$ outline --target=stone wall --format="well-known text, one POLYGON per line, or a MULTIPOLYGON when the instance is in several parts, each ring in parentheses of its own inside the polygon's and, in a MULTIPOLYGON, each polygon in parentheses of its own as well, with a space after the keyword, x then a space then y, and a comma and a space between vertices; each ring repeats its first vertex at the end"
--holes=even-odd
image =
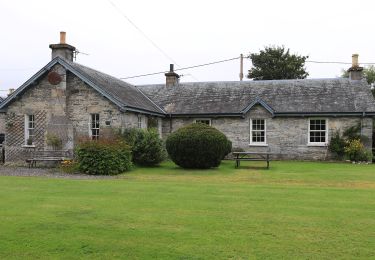
POLYGON ((90 128, 91 114, 99 114, 100 135, 109 135, 113 129, 121 129, 126 123, 125 119, 126 115, 119 110, 112 102, 102 96, 95 90, 86 84, 79 78, 68 71, 67 76, 67 113, 74 129, 74 139, 86 138, 90 136, 90 128))
POLYGON ((64 67, 57 65, 51 69, 62 76, 62 81, 56 85, 52 85, 47 81, 47 74, 34 83, 31 88, 27 89, 22 95, 18 97, 7 107, 6 118, 6 129, 5 152, 5 157, 6 161, 24 161, 35 150, 43 150, 46 146, 46 137, 47 133, 58 135, 62 140, 64 144, 67 144, 68 132, 72 129, 70 125, 62 125, 68 121, 66 115, 66 73, 64 67), (25 115, 34 115, 35 127, 34 132, 35 136, 32 145, 28 145, 25 139, 25 115), (59 135, 58 130, 63 134, 59 135))
MULTIPOLYGON (((211 118, 211 122, 212 126, 225 133, 232 142, 234 148, 241 148, 247 151, 269 151, 275 154, 273 158, 282 159, 321 160, 330 159, 331 155, 328 151, 327 146, 308 146, 308 137, 309 117, 274 117, 273 119, 271 114, 261 106, 256 106, 243 118, 234 117, 218 118, 211 118), (267 130, 266 134, 267 142, 267 146, 256 146, 250 145, 250 118, 266 119, 267 130)), ((366 142, 366 149, 371 149, 372 137, 372 118, 348 117, 327 117, 329 130, 328 135, 329 140, 335 131, 340 130, 342 134, 344 129, 357 124, 362 124, 362 134, 368 137, 370 141, 366 142)), ((183 126, 194 122, 195 118, 173 118, 171 123, 169 119, 164 120, 163 125, 163 137, 166 138, 170 131, 174 131, 183 126)))
MULTIPOLYGON (((0 114, 0 129, 5 126, 6 138, 5 150, 7 162, 16 161, 24 161, 28 157, 32 156, 33 151, 38 150, 45 150, 52 149, 47 143, 47 138, 48 134, 53 134, 58 136, 62 141, 62 145, 61 149, 68 150, 73 153, 74 144, 81 137, 89 137, 90 133, 89 129, 90 117, 92 113, 98 113, 100 122, 100 136, 111 135, 113 129, 120 129, 138 126, 138 115, 132 112, 122 112, 110 101, 104 97, 73 74, 66 70, 60 65, 55 65, 51 70, 58 72, 62 77, 62 81, 57 85, 53 85, 48 82, 47 75, 43 76, 10 104, 7 108, 6 114, 0 114), (25 115, 35 115, 35 139, 32 145, 27 145, 25 138, 25 115), (2 118, 5 118, 5 123, 2 123, 2 118)), ((147 118, 143 115, 143 123, 147 128, 147 118)))
POLYGON ((6 114, 4 113, 0 113, 0 133, 5 133, 5 127, 6 121, 5 123, 6 114))

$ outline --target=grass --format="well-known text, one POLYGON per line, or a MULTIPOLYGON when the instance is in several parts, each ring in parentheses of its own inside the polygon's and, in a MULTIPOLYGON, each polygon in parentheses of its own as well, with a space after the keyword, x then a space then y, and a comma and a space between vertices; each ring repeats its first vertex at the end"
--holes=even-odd
POLYGON ((271 162, 270 170, 254 166, 263 166, 264 162, 254 163, 243 163, 241 169, 234 169, 234 163, 226 161, 219 169, 205 170, 183 170, 168 162, 157 168, 138 168, 116 179, 94 180, 55 179, 31 177, 0 177, 0 259, 37 258, 51 258, 74 259, 82 258, 99 259, 117 258, 130 259, 261 259, 265 258, 332 259, 375 258, 375 165, 359 165, 328 163, 290 162, 271 162))

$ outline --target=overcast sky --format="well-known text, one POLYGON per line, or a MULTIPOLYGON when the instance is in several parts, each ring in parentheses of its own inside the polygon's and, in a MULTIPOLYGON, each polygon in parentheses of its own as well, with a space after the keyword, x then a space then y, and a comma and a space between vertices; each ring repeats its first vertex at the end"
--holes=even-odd
MULTIPOLYGON (((375 34, 374 1, 318 0, 311 1, 273 0, 233 0, 229 1, 167 0, 150 1, 142 0, 47 0, 0 0, 0 62, 0 91, 18 87, 51 60, 49 44, 59 42, 59 31, 67 31, 67 42, 88 55, 78 54, 77 62, 117 77, 124 77, 167 70, 172 61, 164 55, 124 18, 124 14, 170 57, 181 67, 183 67, 236 57, 241 53, 247 55, 251 52, 257 52, 265 46, 276 45, 283 45, 295 53, 302 55, 309 55, 309 60, 351 62, 351 53, 359 53, 359 62, 375 62, 375 34)), ((239 68, 239 60, 216 65, 183 71, 181 81, 229 81, 238 80, 239 68)), ((315 64, 307 63, 306 67, 310 78, 332 78, 341 74, 341 69, 350 66, 335 64, 315 64)), ((153 76, 126 80, 134 84, 146 84, 161 83, 165 81, 164 74, 153 76)), ((251 61, 245 61, 245 71, 251 67, 251 61)), ((0 92, 4 96, 7 92, 0 92)))

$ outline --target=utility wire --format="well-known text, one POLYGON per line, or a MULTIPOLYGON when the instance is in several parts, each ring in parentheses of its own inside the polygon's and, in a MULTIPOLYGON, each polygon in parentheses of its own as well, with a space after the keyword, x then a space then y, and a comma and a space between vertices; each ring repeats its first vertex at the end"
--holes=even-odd
MULTIPOLYGON (((337 64, 350 65, 353 64, 349 62, 333 61, 317 61, 311 60, 307 60, 304 62, 310 63, 327 64, 337 64)), ((370 62, 370 63, 359 62, 359 64, 368 65, 375 65, 375 63, 370 62)))
MULTIPOLYGON (((206 66, 212 65, 216 64, 230 61, 235 60, 241 58, 239 57, 236 57, 232 58, 218 61, 210 62, 208 63, 191 66, 177 69, 175 69, 175 71, 179 71, 189 69, 206 66)), ((163 74, 167 72, 165 71, 159 71, 161 72, 157 72, 145 74, 133 76, 125 77, 119 79, 128 79, 141 77, 155 75, 159 74, 163 74)))
POLYGON ((130 19, 127 15, 110 0, 107 1, 124 17, 136 30, 137 30, 141 33, 143 37, 144 37, 157 49, 168 59, 173 62, 176 66, 180 67, 176 61, 171 57, 161 48, 149 37, 130 19))
MULTIPOLYGON (((140 32, 142 36, 148 40, 152 45, 168 59, 172 62, 178 67, 182 67, 171 57, 160 47, 145 33, 130 19, 127 15, 110 0, 107 1, 126 19, 134 28, 140 32)), ((194 79, 198 81, 198 80, 194 75, 190 74, 194 79)))
POLYGON ((0 68, 0 71, 19 71, 34 70, 39 68, 0 68))

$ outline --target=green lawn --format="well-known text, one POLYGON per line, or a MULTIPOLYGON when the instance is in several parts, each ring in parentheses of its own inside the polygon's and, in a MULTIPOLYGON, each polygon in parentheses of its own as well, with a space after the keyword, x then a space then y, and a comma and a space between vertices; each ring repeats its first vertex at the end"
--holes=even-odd
POLYGON ((59 179, 36 177, 0 177, 0 259, 25 258, 54 258, 75 259, 79 258, 102 259, 114 258, 133 259, 260 259, 268 258, 279 259, 332 259, 375 258, 375 165, 361 165, 326 163, 292 162, 271 162, 270 170, 248 167, 252 165, 264 166, 264 162, 254 163, 243 163, 244 167, 234 170, 234 162, 224 162, 219 169, 203 171, 197 170, 192 171, 179 169, 171 163, 166 163, 157 168, 140 168, 123 175, 119 179, 87 180, 59 179))

